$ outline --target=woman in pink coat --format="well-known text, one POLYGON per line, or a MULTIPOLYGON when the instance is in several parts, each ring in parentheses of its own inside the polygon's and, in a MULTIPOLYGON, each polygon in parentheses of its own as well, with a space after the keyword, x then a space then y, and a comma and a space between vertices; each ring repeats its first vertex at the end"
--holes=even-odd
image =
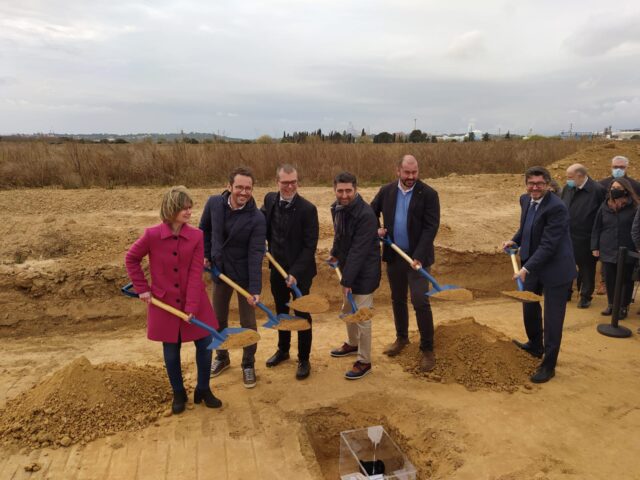
POLYGON ((152 296, 217 329, 218 322, 208 297, 202 277, 204 254, 203 232, 188 225, 193 202, 185 186, 173 187, 164 195, 160 212, 162 223, 146 229, 143 235, 131 247, 126 255, 125 261, 128 274, 139 297, 148 304, 147 336, 151 340, 162 342, 166 369, 174 394, 172 409, 173 414, 181 413, 186 408, 187 396, 183 382, 180 358, 181 342, 194 341, 196 349, 197 385, 194 394, 194 404, 204 401, 207 407, 218 408, 222 403, 211 391, 209 383, 212 355, 207 348, 212 339, 208 332, 151 304, 152 296), (148 255, 149 259, 151 286, 147 281, 141 266, 142 259, 148 255))

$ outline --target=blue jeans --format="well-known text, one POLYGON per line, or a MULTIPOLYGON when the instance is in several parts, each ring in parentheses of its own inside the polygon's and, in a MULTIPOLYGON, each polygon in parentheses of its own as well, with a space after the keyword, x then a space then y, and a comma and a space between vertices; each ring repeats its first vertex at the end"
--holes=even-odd
MULTIPOLYGON (((165 365, 171 386, 174 392, 184 391, 184 387, 181 367, 180 352, 182 343, 179 338, 177 343, 171 343, 163 342, 163 350, 165 365)), ((212 358, 212 352, 206 347, 212 342, 212 336, 207 336, 194 342, 196 350, 197 380, 197 389, 203 391, 209 390, 209 383, 212 358)))

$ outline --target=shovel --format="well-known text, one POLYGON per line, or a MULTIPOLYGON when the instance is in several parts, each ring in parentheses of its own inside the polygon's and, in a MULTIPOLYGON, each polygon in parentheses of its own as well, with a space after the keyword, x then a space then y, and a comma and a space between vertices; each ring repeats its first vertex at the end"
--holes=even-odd
MULTIPOLYGON (((236 348, 241 348, 255 344, 260 340, 260 335, 253 330, 244 328, 226 328, 219 332, 212 327, 204 323, 196 318, 192 318, 190 322, 207 331, 212 335, 213 340, 207 348, 211 350, 221 349, 226 350, 236 348)), ((153 297, 150 302, 154 305, 186 321, 188 317, 187 314, 153 297)), ((133 291, 133 284, 129 283, 121 288, 121 292, 127 296, 139 299, 139 295, 133 291)))
MULTIPOLYGON (((358 323, 370 320, 374 315, 372 309, 365 307, 359 309, 354 301, 352 293, 350 291, 345 295, 350 304, 352 311, 351 313, 343 313, 338 316, 347 323, 358 323)), ((328 261, 326 263, 335 270, 340 282, 342 279, 342 275, 337 263, 333 263, 328 261)))
POLYGON ((419 273, 433 285, 433 289, 426 293, 427 296, 443 300, 452 300, 469 301, 473 300, 473 295, 471 291, 454 285, 440 285, 433 276, 431 276, 423 267, 415 268, 413 265, 414 260, 399 247, 391 241, 389 237, 379 239, 384 243, 389 246, 414 268, 419 273))
MULTIPOLYGON (((524 286, 520 278, 516 276, 516 280, 518 289, 517 291, 502 291, 501 293, 504 295, 524 303, 539 302, 542 300, 542 296, 536 294, 530 291, 524 290, 524 286)), ((517 275, 520 269, 516 257, 517 249, 505 249, 505 253, 510 254, 514 272, 517 275)))
MULTIPOLYGON (((265 312, 269 320, 261 326, 268 328, 274 328, 278 330, 296 331, 303 330, 309 330, 311 326, 308 320, 298 317, 291 316, 286 314, 280 314, 276 316, 272 311, 261 302, 257 302, 256 306, 265 312)), ((206 268, 204 269, 210 272, 225 283, 231 287, 247 299, 254 297, 252 295, 220 271, 214 267, 210 269, 206 268)))
MULTIPOLYGON (((316 314, 325 313, 329 308, 329 302, 323 297, 317 294, 311 294, 303 296, 296 283, 292 283, 290 288, 294 293, 295 299, 289 302, 288 306, 301 312, 306 312, 316 314)), ((285 280, 286 280, 290 277, 283 268, 267 250, 266 255, 268 259, 285 280)))

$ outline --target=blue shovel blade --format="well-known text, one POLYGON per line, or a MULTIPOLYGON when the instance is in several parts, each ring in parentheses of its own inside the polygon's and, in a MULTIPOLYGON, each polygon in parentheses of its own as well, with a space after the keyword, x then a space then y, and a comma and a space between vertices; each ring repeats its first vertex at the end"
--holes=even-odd
POLYGON ((266 323, 262 324, 262 327, 267 328, 273 328, 279 324, 281 322, 277 319, 275 319, 269 318, 269 319, 266 323))
POLYGON ((239 327, 230 327, 219 331, 207 348, 211 350, 215 350, 219 348, 229 336, 247 331, 252 329, 250 329, 239 327))
POLYGON ((425 295, 430 296, 432 296, 446 290, 453 290, 460 289, 460 287, 453 285, 440 285, 440 290, 432 289, 425 294, 425 295))

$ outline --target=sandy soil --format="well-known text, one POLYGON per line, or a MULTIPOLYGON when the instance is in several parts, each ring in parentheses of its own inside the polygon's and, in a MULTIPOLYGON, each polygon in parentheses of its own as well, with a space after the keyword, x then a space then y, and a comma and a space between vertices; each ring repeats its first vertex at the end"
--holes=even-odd
MULTIPOLYGON (((261 478, 336 479, 339 431, 382 423, 419 470, 419 478, 519 480, 530 479, 640 479, 640 411, 636 399, 640 386, 637 335, 625 340, 610 339, 595 332, 605 300, 597 296, 593 307, 583 312, 570 303, 556 379, 540 387, 525 381, 532 364, 507 339, 524 337, 519 303, 498 296, 499 291, 512 289, 509 258, 498 250, 499 242, 512 234, 518 219, 517 198, 523 187, 520 175, 474 175, 428 180, 440 193, 443 207, 435 273, 439 280, 471 288, 478 298, 472 303, 434 302, 439 371, 427 376, 416 373, 415 322, 411 321, 414 342, 400 358, 390 360, 380 352, 394 336, 386 282, 375 297, 373 374, 355 383, 341 378, 353 359, 331 359, 327 352, 345 339, 345 324, 337 318, 339 294, 333 273, 322 265, 313 290, 331 300, 332 311, 315 317, 311 378, 301 382, 294 380, 295 360, 270 370, 263 365, 278 343, 276 331, 261 329, 257 357, 258 387, 248 391, 241 386, 240 355, 232 351, 232 368, 211 383, 225 405, 218 411, 191 405, 183 415, 163 417, 167 404, 164 389, 148 394, 158 375, 162 381, 161 345, 145 340, 143 304, 120 296, 118 289, 127 280, 122 263, 124 252, 146 225, 155 224, 161 189, 90 190, 31 190, 0 192, 4 242, 0 246, 0 349, 0 409, 6 407, 0 418, 0 478, 261 478), (55 421, 87 398, 93 402, 84 422, 76 422, 77 437, 65 439, 64 430, 44 423, 55 421), (132 380, 137 396, 125 404, 112 403, 109 390, 132 380), (86 436, 86 418, 118 410, 125 426, 102 417, 103 427, 86 436), (20 423, 32 435, 23 443, 14 438, 20 423), (76 372, 78 365, 93 374, 86 378, 76 372), (28 429, 33 423, 42 422, 42 429, 28 429)), ((551 169, 560 176, 568 164, 579 161, 603 176, 613 155, 626 154, 637 166, 640 157, 634 144, 614 144, 614 148, 600 146, 563 161, 551 169)), ((304 187, 301 192, 318 205, 322 222, 318 261, 326 256, 330 242, 329 206, 332 192, 328 188, 304 187)), ((194 385, 193 348, 185 345, 183 366, 187 385, 194 385)), ((194 191, 198 210, 215 189, 194 191)), ((640 325, 640 318, 634 312, 624 323, 635 331, 640 325)), ((362 195, 370 200, 377 189, 363 188, 362 195)), ((268 190, 260 188, 258 199, 268 190)))

